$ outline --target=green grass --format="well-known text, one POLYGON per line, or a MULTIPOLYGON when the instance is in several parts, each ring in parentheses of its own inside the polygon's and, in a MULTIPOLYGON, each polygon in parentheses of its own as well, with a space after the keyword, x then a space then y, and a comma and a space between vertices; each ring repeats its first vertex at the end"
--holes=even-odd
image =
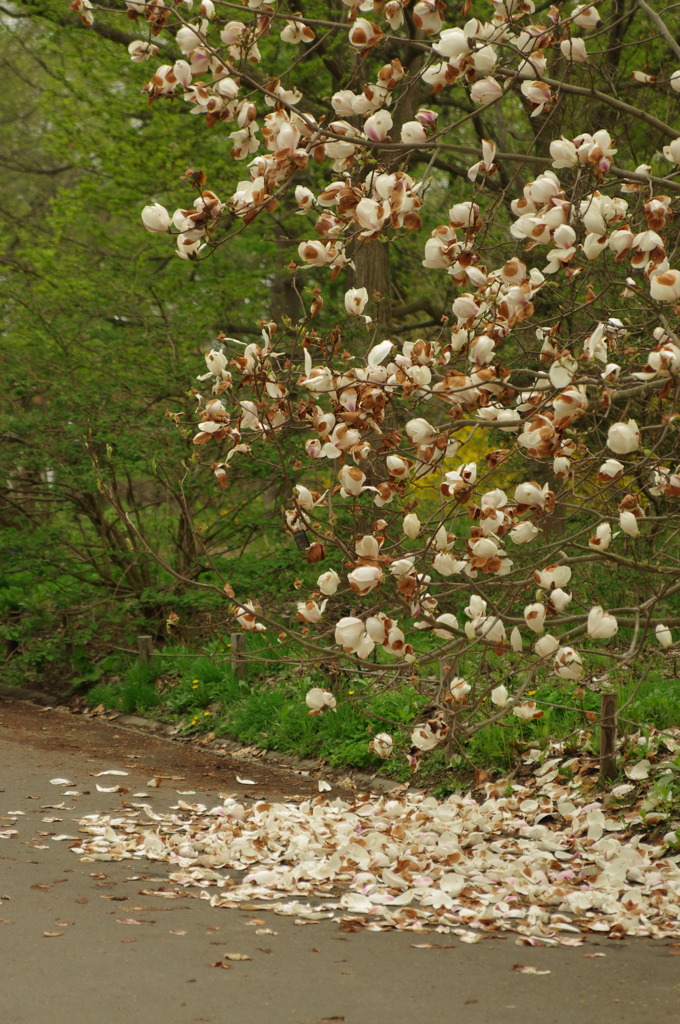
MULTIPOLYGON (((211 733, 305 758, 325 759, 336 767, 352 767, 406 778, 409 774, 403 754, 409 745, 410 724, 422 712, 427 714, 426 697, 420 690, 418 680, 381 693, 371 676, 345 674, 333 685, 314 667, 282 667, 274 673, 268 664, 249 663, 247 679, 239 680, 232 673, 229 652, 222 647, 211 656, 199 656, 180 646, 169 647, 147 667, 135 662, 120 675, 89 690, 88 702, 130 713, 149 714, 176 725, 180 735, 211 733), (331 687, 337 698, 337 711, 311 717, 304 697, 311 686, 331 687), (399 751, 387 765, 368 750, 370 737, 381 730, 393 734, 399 751)), ((537 678, 530 695, 545 711, 542 718, 526 723, 511 715, 505 720, 482 729, 460 749, 454 745, 450 766, 441 748, 422 759, 419 777, 424 778, 470 772, 474 768, 504 772, 516 767, 523 751, 531 747, 545 748, 551 740, 563 741, 566 750, 599 749, 598 719, 601 693, 553 677, 537 678)), ((680 682, 658 654, 642 680, 631 670, 609 676, 623 706, 637 688, 637 692, 622 714, 621 732, 633 732, 638 726, 664 728, 677 723, 680 704, 680 682)), ((258 637, 248 638, 250 651, 263 652, 258 637)), ((294 657, 294 645, 288 645, 286 655, 294 657)))
POLYGON ((157 668, 154 664, 146 665, 135 661, 124 673, 113 681, 96 684, 88 693, 88 701, 95 706, 101 704, 106 708, 130 714, 135 713, 144 714, 156 708, 160 702, 160 696, 156 687, 157 668))

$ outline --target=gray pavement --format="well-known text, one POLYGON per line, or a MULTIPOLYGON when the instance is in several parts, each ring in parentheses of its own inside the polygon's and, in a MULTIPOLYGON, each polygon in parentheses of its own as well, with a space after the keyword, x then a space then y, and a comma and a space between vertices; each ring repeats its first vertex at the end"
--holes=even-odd
MULTIPOLYGON (((77 835, 76 820, 86 813, 117 811, 124 796, 96 792, 93 772, 115 768, 130 772, 124 784, 143 789, 150 775, 123 756, 118 763, 113 743, 110 759, 88 757, 85 743, 81 751, 48 750, 0 734, 0 835, 15 828, 19 834, 0 839, 0 1023, 5 1024, 280 1024, 431 1024, 638 1024, 642 1021, 678 1024, 680 1012, 680 941, 592 941, 579 948, 531 948, 517 945, 512 935, 467 945, 452 936, 436 934, 341 932, 333 921, 296 926, 291 919, 261 909, 212 909, 206 901, 190 898, 167 900, 139 893, 143 889, 157 889, 168 869, 143 862, 82 863, 56 835, 77 835), (63 787, 49 784, 55 776, 71 779, 82 796, 66 797, 63 787), (245 953, 251 960, 230 962, 230 969, 213 967, 227 953, 245 953), (513 969, 519 964, 551 973, 525 974, 513 969), (14 822, 8 811, 24 811, 14 822), (49 808, 64 801, 66 809, 49 808), (428 942, 434 948, 414 948, 428 942)), ((165 810, 187 784, 166 779, 150 803, 165 810)), ((214 801, 229 785, 212 782, 192 800, 214 801)), ((115 777, 96 780, 111 785, 115 777)))

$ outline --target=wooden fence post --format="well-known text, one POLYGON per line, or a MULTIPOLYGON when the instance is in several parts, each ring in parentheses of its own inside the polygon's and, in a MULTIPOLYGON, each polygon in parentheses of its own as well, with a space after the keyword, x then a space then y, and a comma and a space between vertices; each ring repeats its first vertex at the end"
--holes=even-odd
MULTIPOLYGON (((451 679, 457 675, 458 669, 458 659, 455 657, 451 659, 439 659, 439 701, 443 699, 448 691, 451 679)), ((447 723, 449 727, 449 732, 445 742, 444 755, 449 762, 453 754, 453 749, 454 739, 457 727, 457 713, 453 711, 449 711, 447 718, 447 723)))
POLYGON ((617 695, 612 693, 602 695, 601 702, 600 727, 600 781, 605 782, 614 778, 617 774, 616 763, 617 723, 617 695))
POLYGON ((138 654, 139 660, 142 665, 149 665, 152 659, 153 651, 153 637, 150 635, 141 635, 137 637, 138 654))
POLYGON ((448 687, 448 681, 451 674, 451 669, 449 663, 444 659, 440 659, 438 663, 439 673, 439 699, 441 700, 448 687))
POLYGON ((245 680, 247 673, 247 666, 245 658, 246 648, 246 638, 244 633, 231 633, 231 668, 235 679, 240 680, 245 680))

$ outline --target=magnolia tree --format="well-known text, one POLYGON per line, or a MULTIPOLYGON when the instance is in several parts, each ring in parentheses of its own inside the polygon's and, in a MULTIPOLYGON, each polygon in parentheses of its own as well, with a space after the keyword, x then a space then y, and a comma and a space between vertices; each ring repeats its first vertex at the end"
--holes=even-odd
MULTIPOLYGON (((680 87, 680 47, 670 26, 647 2, 540 5, 528 0, 493 0, 479 12, 434 0, 318 4, 304 13, 285 4, 125 0, 139 36, 129 47, 132 61, 149 61, 148 100, 182 102, 223 138, 244 170, 236 189, 227 194, 201 170, 186 173, 195 197, 173 213, 156 201, 141 212, 147 230, 172 236, 180 257, 203 261, 237 232, 259 230, 293 205, 300 230, 290 271, 299 301, 298 322, 264 323, 258 344, 220 336, 207 346, 206 371, 199 376, 195 445, 210 456, 216 480, 227 489, 234 460, 260 460, 277 467, 289 493, 282 523, 319 575, 290 596, 298 625, 279 608, 259 606, 256 595, 225 590, 239 628, 302 644, 310 661, 342 661, 387 685, 405 674, 433 680, 429 717, 411 732, 411 764, 454 730, 460 739, 509 714, 528 721, 543 714, 528 692, 538 669, 573 687, 637 660, 647 644, 673 647, 678 593, 680 343, 674 329, 680 302, 674 210, 680 203, 680 137, 675 128, 680 87), (411 237, 443 303, 444 315, 415 331, 390 319, 389 260, 411 237), (329 315, 328 294, 345 295, 329 315)), ((319 686, 306 695, 312 715, 336 708, 336 697, 319 686)), ((378 732, 370 745, 380 758, 392 752, 393 736, 378 732)), ((86 23, 97 13, 87 0, 74 1, 86 23)), ((412 275, 412 294, 430 283, 412 275)))

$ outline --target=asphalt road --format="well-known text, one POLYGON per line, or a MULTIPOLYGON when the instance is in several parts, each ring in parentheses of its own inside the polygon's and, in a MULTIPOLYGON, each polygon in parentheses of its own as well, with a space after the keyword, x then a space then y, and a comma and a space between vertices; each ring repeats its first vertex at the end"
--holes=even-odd
MULTIPOLYGON (((332 921, 295 926, 292 919, 261 910, 212 909, 206 901, 190 898, 167 900, 139 893, 159 887, 167 867, 141 863, 81 863, 60 835, 77 836, 77 820, 86 813, 118 811, 125 796, 96 792, 93 774, 113 768, 129 772, 124 784, 143 789, 152 774, 167 774, 172 752, 159 741, 136 748, 137 741, 109 726, 103 740, 100 726, 22 705, 0 701, 0 837, 0 885, 0 1021, 4 1024, 323 1024, 440 1024, 627 1024, 679 1022, 680 1012, 680 941, 598 941, 576 948, 530 948, 516 945, 514 935, 466 945, 450 935, 371 932, 342 933, 332 921), (80 796, 65 797, 66 786, 49 783, 55 777, 71 780, 80 796), (551 973, 525 974, 513 969, 519 964, 551 973), (225 953, 246 954, 250 960, 224 961, 225 953), (61 730, 61 742, 54 742, 54 729, 61 730), (72 732, 73 743, 62 742, 72 732)), ((230 764, 220 774, 208 759, 202 772, 200 752, 193 770, 182 763, 178 779, 165 779, 150 803, 161 810, 177 801, 177 789, 197 788, 196 800, 215 801, 218 792, 244 793, 230 764)), ((290 779, 278 789, 301 788, 300 780, 290 779)), ((263 781, 253 796, 265 794, 263 781)))

